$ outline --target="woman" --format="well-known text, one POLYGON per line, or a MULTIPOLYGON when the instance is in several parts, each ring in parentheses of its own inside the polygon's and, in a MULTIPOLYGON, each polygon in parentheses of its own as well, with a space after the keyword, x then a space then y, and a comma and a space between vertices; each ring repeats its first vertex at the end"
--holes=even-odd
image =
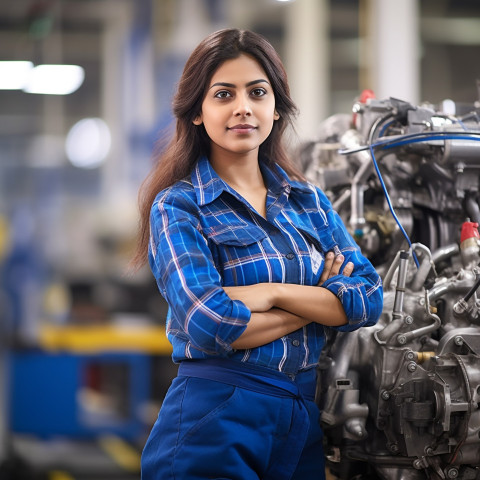
POLYGON ((315 403, 316 365, 328 328, 348 331, 375 324, 381 312, 383 298, 380 278, 354 242, 323 192, 306 182, 289 161, 281 138, 295 111, 288 86, 285 70, 275 50, 264 38, 252 32, 228 29, 213 33, 199 44, 187 61, 172 105, 177 121, 174 137, 142 189, 140 237, 135 262, 138 267, 148 259, 162 296, 168 301, 167 335, 173 346, 173 361, 180 363, 178 375, 169 389, 142 455, 142 476, 143 480, 188 479, 324 479, 324 465, 318 407, 315 403))

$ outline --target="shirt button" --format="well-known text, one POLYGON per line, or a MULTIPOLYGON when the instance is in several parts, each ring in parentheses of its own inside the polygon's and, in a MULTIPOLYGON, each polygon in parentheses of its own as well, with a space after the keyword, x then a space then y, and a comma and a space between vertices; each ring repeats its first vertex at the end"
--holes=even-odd
POLYGON ((298 347, 300 345, 300 341, 297 339, 296 339, 292 341, 292 345, 296 347, 298 347))
POLYGON ((288 253, 286 256, 287 259, 290 260, 294 259, 295 257, 296 256, 292 253, 288 253))

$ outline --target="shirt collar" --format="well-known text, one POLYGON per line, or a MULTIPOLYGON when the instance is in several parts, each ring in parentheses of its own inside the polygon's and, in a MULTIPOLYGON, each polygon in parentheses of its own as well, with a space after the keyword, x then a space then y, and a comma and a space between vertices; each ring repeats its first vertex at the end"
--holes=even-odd
MULTIPOLYGON (((221 179, 215 171, 206 157, 202 156, 196 164, 191 174, 191 180, 194 187, 198 205, 202 206, 211 203, 225 191, 232 193, 232 189, 221 179)), ((288 195, 292 189, 305 193, 312 193, 312 190, 304 183, 290 180, 287 174, 282 168, 275 164, 274 169, 270 168, 261 161, 260 166, 268 190, 275 195, 279 195, 284 192, 288 195)))

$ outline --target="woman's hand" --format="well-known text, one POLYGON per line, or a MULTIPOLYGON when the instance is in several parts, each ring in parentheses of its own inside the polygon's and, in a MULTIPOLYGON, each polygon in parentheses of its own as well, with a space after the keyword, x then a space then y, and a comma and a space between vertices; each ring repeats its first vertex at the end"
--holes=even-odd
POLYGON ((246 286, 224 287, 224 290, 232 300, 240 300, 253 312, 265 312, 274 307, 274 298, 273 294, 274 284, 264 283, 263 283, 246 286))
POLYGON ((325 257, 324 269, 321 276, 317 286, 321 286, 326 280, 336 275, 341 274, 348 277, 352 274, 354 268, 354 264, 352 262, 348 262, 341 273, 340 269, 344 261, 344 256, 341 254, 335 255, 333 251, 329 251, 325 257))

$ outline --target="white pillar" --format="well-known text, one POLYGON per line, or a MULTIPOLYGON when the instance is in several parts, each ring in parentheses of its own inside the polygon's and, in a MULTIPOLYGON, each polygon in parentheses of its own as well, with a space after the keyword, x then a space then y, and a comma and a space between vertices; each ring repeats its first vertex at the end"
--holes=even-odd
POLYGON ((317 133, 319 123, 329 115, 329 47, 328 4, 326 0, 296 0, 287 6, 286 16, 285 63, 288 75, 292 98, 297 105, 300 111, 296 126, 297 132, 301 140, 314 137, 317 133))
POLYGON ((102 168, 102 199, 108 202, 112 199, 120 196, 120 192, 125 192, 128 187, 127 173, 128 169, 128 141, 126 137, 130 112, 126 111, 127 101, 124 96, 132 94, 130 59, 126 53, 126 46, 130 25, 130 11, 123 2, 117 6, 110 18, 105 19, 103 35, 102 54, 101 115, 110 128, 112 140, 110 152, 106 159, 102 168))
POLYGON ((419 7, 418 0, 369 0, 369 18, 367 44, 371 74, 372 88, 379 99, 394 97, 416 104, 420 101, 419 97, 420 87, 419 75, 420 65, 419 18, 419 7))

